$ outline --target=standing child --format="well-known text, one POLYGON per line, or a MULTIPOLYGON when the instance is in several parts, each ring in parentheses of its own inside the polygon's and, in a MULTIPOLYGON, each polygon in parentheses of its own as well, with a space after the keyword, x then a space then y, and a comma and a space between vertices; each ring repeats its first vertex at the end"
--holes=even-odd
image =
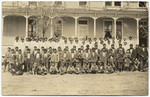
POLYGON ((90 61, 91 65, 91 73, 97 73, 98 71, 98 67, 96 63, 97 63, 98 59, 98 55, 95 51, 95 48, 92 48, 91 57, 90 61))
POLYGON ((6 67, 7 69, 9 65, 11 52, 11 48, 9 47, 8 46, 8 50, 5 55, 4 60, 4 72, 6 71, 6 67))
POLYGON ((32 56, 30 52, 30 49, 27 49, 27 52, 25 56, 26 65, 27 73, 28 75, 30 73, 32 66, 32 59, 31 61, 32 57, 32 56))
POLYGON ((47 49, 44 49, 44 54, 43 52, 42 58, 43 64, 46 69, 47 74, 49 70, 49 63, 48 65, 49 60, 49 56, 47 52, 47 49))
POLYGON ((129 51, 130 50, 127 50, 125 55, 124 62, 124 70, 126 71, 130 71, 132 69, 131 64, 132 60, 131 62, 131 55, 129 51))
POLYGON ((37 53, 35 54, 34 63, 32 70, 33 75, 36 75, 37 73, 37 68, 40 64, 41 58, 40 49, 37 49, 37 53))
POLYGON ((91 55, 89 51, 87 50, 89 49, 86 49, 83 55, 83 69, 84 73, 90 73, 90 66, 89 68, 90 64, 90 61, 89 60, 91 59, 91 55))
POLYGON ((53 53, 52 53, 51 57, 51 61, 50 72, 51 74, 55 74, 58 73, 58 67, 57 69, 58 65, 57 67, 58 63, 59 58, 58 60, 59 57, 56 49, 52 50, 55 52, 53 53))
POLYGON ((100 60, 104 66, 104 70, 105 70, 107 62, 108 53, 108 49, 106 48, 106 44, 103 44, 103 48, 101 49, 100 56, 100 60))

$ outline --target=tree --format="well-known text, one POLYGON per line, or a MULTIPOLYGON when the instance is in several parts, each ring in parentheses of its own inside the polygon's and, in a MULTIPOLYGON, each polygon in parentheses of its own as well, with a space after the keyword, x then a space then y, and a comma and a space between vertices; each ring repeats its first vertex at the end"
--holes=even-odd
MULTIPOLYGON (((18 8, 18 11, 25 10, 26 14, 29 15, 31 14, 35 16, 35 18, 33 20, 32 24, 36 24, 36 28, 38 29, 38 32, 41 32, 43 37, 45 37, 45 33, 48 32, 50 32, 51 28, 54 31, 60 31, 61 29, 61 23, 64 22, 60 13, 63 9, 64 8, 60 8, 62 7, 57 4, 60 4, 56 2, 54 5, 54 2, 38 1, 39 2, 30 1, 30 2, 32 6, 29 6, 29 5, 24 8, 20 7, 22 8, 18 8), (52 17, 57 17, 55 18, 52 17), (32 4, 33 2, 33 6, 32 4), (51 23, 52 22, 54 23, 51 23)), ((57 36, 59 36, 58 34, 57 36)))

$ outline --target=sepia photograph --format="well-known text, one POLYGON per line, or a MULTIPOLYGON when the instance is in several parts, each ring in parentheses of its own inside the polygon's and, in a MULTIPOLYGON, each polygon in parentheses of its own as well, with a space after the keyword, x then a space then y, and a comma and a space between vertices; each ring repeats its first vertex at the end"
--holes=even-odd
POLYGON ((1 51, 1 95, 123 95, 146 96, 148 95, 149 77, 149 26, 148 27, 149 19, 149 1, 1 1, 1 35, 2 40, 1 51))

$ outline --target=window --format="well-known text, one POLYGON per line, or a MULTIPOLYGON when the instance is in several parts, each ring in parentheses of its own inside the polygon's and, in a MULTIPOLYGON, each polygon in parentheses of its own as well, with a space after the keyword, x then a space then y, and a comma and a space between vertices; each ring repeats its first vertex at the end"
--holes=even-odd
POLYGON ((79 24, 87 24, 87 21, 85 20, 81 20, 80 19, 79 24))
POLYGON ((86 1, 79 1, 79 6, 84 6, 88 3, 86 1))
POLYGON ((139 7, 146 7, 146 2, 139 2, 139 7))
POLYGON ((107 21, 103 22, 105 23, 104 27, 105 35, 104 37, 107 38, 112 38, 112 21, 107 21))
POLYGON ((112 2, 105 2, 105 6, 112 6, 112 2))
POLYGON ((36 23, 35 18, 31 17, 33 18, 30 17, 29 19, 29 23, 28 28, 29 26, 28 31, 28 35, 32 37, 35 36, 36 36, 36 23))
POLYGON ((55 5, 57 6, 61 6, 62 5, 62 1, 55 1, 55 5))
POLYGON ((37 6, 37 2, 31 1, 29 1, 29 6, 37 6))
POLYGON ((121 2, 114 2, 114 5, 117 6, 121 6, 121 2))
POLYGON ((116 38, 118 39, 122 39, 122 22, 121 21, 117 21, 116 24, 116 38))

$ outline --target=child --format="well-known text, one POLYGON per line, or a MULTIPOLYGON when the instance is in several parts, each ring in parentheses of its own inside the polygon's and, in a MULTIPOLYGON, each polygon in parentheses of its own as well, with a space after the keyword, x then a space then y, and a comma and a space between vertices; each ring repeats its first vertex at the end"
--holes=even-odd
POLYGON ((42 63, 42 61, 40 61, 38 66, 37 69, 37 75, 46 75, 47 73, 47 69, 46 68, 42 63))
POLYGON ((60 75, 64 75, 66 72, 67 71, 65 65, 63 61, 63 60, 62 58, 62 62, 60 67, 59 70, 60 75))
POLYGON ((99 70, 97 70, 98 68, 96 64, 96 63, 98 60, 98 55, 95 51, 95 48, 92 48, 92 51, 90 56, 91 56, 90 62, 91 66, 91 69, 92 73, 97 73, 95 72, 99 70), (94 69, 96 70, 93 70, 94 69))
POLYGON ((98 71, 100 73, 104 73, 104 66, 103 61, 102 63, 99 59, 98 61, 98 68, 99 66, 98 71))
POLYGON ((30 49, 27 49, 27 54, 26 52, 25 58, 26 64, 27 74, 29 74, 32 67, 32 62, 31 58, 32 58, 30 51, 30 49))
POLYGON ((34 63, 32 70, 33 75, 36 75, 37 73, 37 68, 40 64, 41 58, 40 49, 37 49, 37 53, 35 54, 34 63))
POLYGON ((130 71, 131 69, 131 61, 132 63, 131 59, 131 55, 129 51, 130 50, 127 50, 125 55, 124 62, 124 70, 126 71, 130 71))
POLYGON ((22 75, 23 73, 22 69, 22 65, 18 63, 18 61, 17 59, 14 63, 14 65, 11 70, 11 74, 14 75, 22 75))
POLYGON ((123 71, 123 57, 124 55, 122 49, 119 49, 119 50, 116 57, 117 67, 117 68, 120 72, 123 71))
POLYGON ((93 63, 91 66, 91 73, 96 74, 94 73, 98 73, 98 65, 97 67, 96 63, 93 63))
POLYGON ((89 67, 90 63, 89 65, 89 60, 91 59, 91 55, 88 51, 88 49, 86 49, 84 54, 83 55, 83 60, 84 58, 83 65, 83 69, 84 73, 89 73, 90 71, 89 67))
POLYGON ((58 60, 59 57, 56 49, 52 50, 55 52, 53 53, 52 53, 51 58, 50 62, 51 60, 51 65, 52 65, 50 68, 50 73, 53 74, 58 72, 58 67, 57 69, 58 65, 57 67, 58 63, 59 58, 58 60), (52 70, 51 68, 52 67, 52 70))
POLYGON ((103 48, 101 50, 100 56, 100 60, 104 65, 104 70, 105 70, 107 62, 108 53, 108 49, 106 48, 106 44, 103 44, 103 48))
POLYGON ((71 64, 70 64, 67 70, 67 71, 69 74, 73 74, 74 72, 74 66, 71 64))
POLYGON ((11 49, 10 59, 9 62, 9 66, 8 71, 9 71, 14 67, 15 63, 16 57, 14 49, 11 49))
POLYGON ((108 63, 106 67, 105 73, 108 74, 110 74, 114 72, 114 70, 111 63, 108 63))
POLYGON ((22 54, 22 50, 20 48, 18 51, 18 55, 16 55, 17 61, 19 65, 23 66, 24 58, 22 54))
POLYGON ((8 47, 8 50, 5 55, 4 60, 4 73, 6 71, 6 67, 10 66, 9 65, 10 57, 11 53, 11 49, 12 48, 8 47))
POLYGON ((66 67, 67 69, 69 65, 69 55, 66 48, 65 50, 64 48, 63 59, 64 63, 66 67))
POLYGON ((43 64, 46 68, 47 74, 49 70, 49 63, 48 65, 49 60, 49 56, 47 52, 47 49, 44 49, 44 54, 43 52, 42 58, 43 64))

